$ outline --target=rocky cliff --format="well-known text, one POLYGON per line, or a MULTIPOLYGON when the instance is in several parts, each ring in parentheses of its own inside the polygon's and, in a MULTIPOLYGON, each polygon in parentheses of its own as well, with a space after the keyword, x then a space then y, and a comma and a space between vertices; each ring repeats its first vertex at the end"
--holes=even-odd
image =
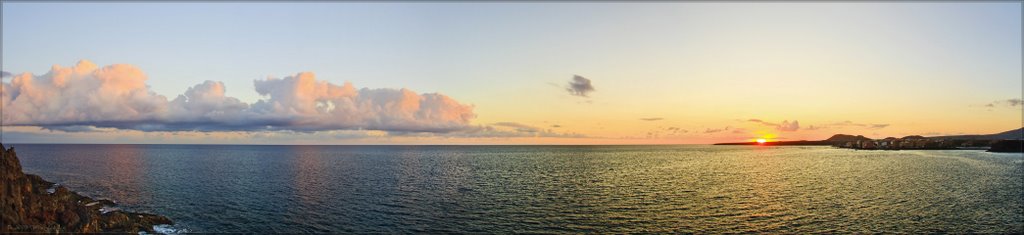
POLYGON ((114 203, 108 200, 94 200, 71 191, 66 188, 44 180, 36 175, 24 174, 13 147, 7 150, 0 143, 0 188, 2 192, 0 199, 0 233, 36 232, 55 233, 71 232, 80 233, 107 232, 119 232, 136 233, 143 231, 153 233, 153 225, 174 223, 164 216, 141 213, 136 213, 112 210, 114 203))

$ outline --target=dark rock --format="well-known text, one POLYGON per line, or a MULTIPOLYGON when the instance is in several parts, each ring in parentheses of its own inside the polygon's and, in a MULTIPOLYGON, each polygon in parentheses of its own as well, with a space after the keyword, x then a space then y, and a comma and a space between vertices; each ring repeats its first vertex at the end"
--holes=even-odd
POLYGON ((991 144, 991 148, 987 151, 992 152, 1024 152, 1024 140, 999 140, 991 144))
POLYGON ((89 233, 106 232, 137 233, 141 231, 153 233, 153 225, 174 223, 166 217, 152 214, 117 211, 101 214, 99 208, 115 206, 115 203, 109 200, 95 200, 72 191, 63 186, 57 186, 35 175, 24 174, 13 148, 5 150, 0 143, 0 191, 0 234, 17 233, 89 233), (47 191, 53 187, 53 194, 47 191))

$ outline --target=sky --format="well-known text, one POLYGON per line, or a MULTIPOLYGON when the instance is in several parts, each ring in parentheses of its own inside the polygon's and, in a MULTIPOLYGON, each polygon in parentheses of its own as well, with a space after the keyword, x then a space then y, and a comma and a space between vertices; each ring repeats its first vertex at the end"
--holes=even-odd
POLYGON ((114 2, 88 3, 54 2, 42 3, 2 2, 3 143, 347 144, 699 144, 758 140, 818 140, 838 133, 859 134, 874 138, 913 135, 990 134, 1023 127, 1022 112, 1021 2, 943 3, 652 2, 636 3, 591 2, 393 3, 273 2, 229 3, 178 2, 144 3, 114 2))

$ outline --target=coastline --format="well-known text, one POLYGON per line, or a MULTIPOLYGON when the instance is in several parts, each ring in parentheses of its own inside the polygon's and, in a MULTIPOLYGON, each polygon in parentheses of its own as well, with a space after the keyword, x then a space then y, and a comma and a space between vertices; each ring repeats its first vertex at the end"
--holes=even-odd
POLYGON ((100 232, 137 233, 141 232, 158 233, 154 228, 155 225, 174 225, 170 219, 160 215, 122 211, 116 208, 116 203, 109 200, 97 200, 81 195, 55 183, 44 180, 40 176, 24 173, 13 147, 9 149, 0 144, 0 180, 4 194, 0 196, 0 204, 4 209, 0 215, 0 233, 93 233, 100 232))
POLYGON ((986 135, 943 136, 927 137, 915 135, 900 138, 890 137, 882 139, 873 139, 860 135, 837 134, 827 139, 812 141, 807 140, 791 141, 751 142, 717 143, 713 145, 745 145, 768 146, 832 146, 838 148, 844 148, 860 150, 985 150, 989 152, 1024 152, 1024 128, 999 133, 986 135))

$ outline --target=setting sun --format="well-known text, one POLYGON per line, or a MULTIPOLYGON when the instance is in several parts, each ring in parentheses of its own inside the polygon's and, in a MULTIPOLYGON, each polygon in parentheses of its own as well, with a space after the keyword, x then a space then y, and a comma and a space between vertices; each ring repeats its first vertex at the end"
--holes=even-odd
POLYGON ((761 144, 762 144, 768 141, 765 139, 758 139, 755 141, 761 144))

